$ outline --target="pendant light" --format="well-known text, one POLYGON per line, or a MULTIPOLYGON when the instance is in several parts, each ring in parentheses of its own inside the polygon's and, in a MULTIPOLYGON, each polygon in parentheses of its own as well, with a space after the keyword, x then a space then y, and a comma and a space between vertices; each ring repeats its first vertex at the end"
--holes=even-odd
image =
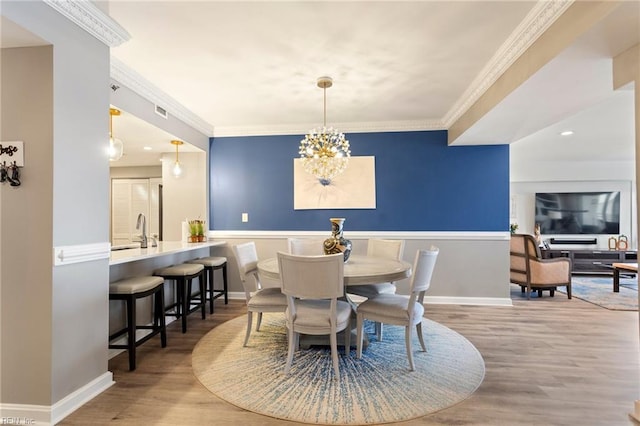
POLYGON ((324 99, 324 119, 322 129, 312 129, 300 143, 299 152, 302 162, 304 170, 316 177, 321 185, 326 186, 331 184, 331 180, 336 176, 342 173, 347 167, 350 155, 350 145, 344 134, 331 127, 327 128, 326 123, 326 89, 332 87, 332 79, 329 77, 320 77, 317 81, 317 86, 323 89, 324 99))
POLYGON ((113 116, 120 116, 121 112, 115 108, 110 108, 109 112, 110 114, 109 144, 108 152, 110 161, 118 161, 123 155, 123 142, 120 140, 114 137, 113 130, 113 116))
POLYGON ((183 171, 181 164, 180 166, 179 157, 179 146, 184 144, 182 143, 185 143, 179 140, 172 140, 170 143, 176 147, 176 155, 174 164, 172 170, 172 175, 177 178, 178 178, 182 175, 183 171))

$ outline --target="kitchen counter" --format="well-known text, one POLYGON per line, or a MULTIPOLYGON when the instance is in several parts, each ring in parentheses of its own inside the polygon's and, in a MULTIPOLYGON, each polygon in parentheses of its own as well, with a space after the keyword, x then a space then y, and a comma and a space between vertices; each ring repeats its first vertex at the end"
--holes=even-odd
POLYGON ((157 247, 151 247, 151 242, 149 242, 149 247, 145 249, 139 247, 135 248, 119 249, 111 251, 109 264, 112 266, 142 260, 186 252, 200 249, 226 245, 226 241, 216 241, 212 240, 207 242, 191 243, 176 241, 159 241, 157 247))

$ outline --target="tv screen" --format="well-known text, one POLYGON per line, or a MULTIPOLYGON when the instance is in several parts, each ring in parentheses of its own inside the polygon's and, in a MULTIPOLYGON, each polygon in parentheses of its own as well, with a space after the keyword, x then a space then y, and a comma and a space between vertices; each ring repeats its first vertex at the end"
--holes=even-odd
POLYGON ((535 193, 535 223, 540 224, 540 234, 620 234, 620 192, 572 192, 570 193, 535 193))

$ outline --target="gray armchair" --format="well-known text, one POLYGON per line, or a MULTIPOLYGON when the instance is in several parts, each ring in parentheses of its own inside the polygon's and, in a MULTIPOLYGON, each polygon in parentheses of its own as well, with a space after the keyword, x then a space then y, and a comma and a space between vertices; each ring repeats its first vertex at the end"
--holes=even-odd
POLYGON ((552 297, 557 287, 566 286, 568 299, 571 299, 571 260, 567 258, 541 259, 540 251, 533 236, 525 234, 512 234, 510 242, 510 282, 521 286, 522 292, 527 292, 527 297, 530 298, 531 291, 537 291, 541 297, 543 290, 549 290, 552 297))

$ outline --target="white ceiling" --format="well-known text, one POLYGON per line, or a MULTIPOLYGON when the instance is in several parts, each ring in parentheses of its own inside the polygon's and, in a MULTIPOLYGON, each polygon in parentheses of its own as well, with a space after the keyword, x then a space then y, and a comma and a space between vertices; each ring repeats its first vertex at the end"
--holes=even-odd
MULTIPOLYGON (((110 1, 108 14, 131 34, 130 40, 112 49, 112 55, 211 125, 215 135, 287 133, 300 133, 322 124, 322 90, 315 85, 318 77, 329 74, 334 80, 334 86, 327 90, 327 123, 343 131, 398 130, 445 128, 485 69, 497 61, 496 56, 536 6, 536 1, 476 1, 348 2, 314 1, 278 2, 264 0, 255 2, 221 1, 110 1)), ((511 152, 555 140, 557 129, 571 127, 584 147, 584 156, 605 136, 611 144, 611 128, 620 129, 621 157, 633 149, 633 103, 627 94, 615 94, 611 88, 611 58, 640 41, 640 1, 623 1, 622 5, 498 105, 457 140, 456 144, 513 143, 511 152)), ((125 142, 126 157, 118 165, 128 165, 131 161, 157 164, 157 157, 145 161, 133 153, 141 145, 155 146, 155 152, 175 150, 169 143, 173 137, 124 112, 114 119, 114 134, 125 142)), ((2 20, 2 48, 37 42, 2 20)))

